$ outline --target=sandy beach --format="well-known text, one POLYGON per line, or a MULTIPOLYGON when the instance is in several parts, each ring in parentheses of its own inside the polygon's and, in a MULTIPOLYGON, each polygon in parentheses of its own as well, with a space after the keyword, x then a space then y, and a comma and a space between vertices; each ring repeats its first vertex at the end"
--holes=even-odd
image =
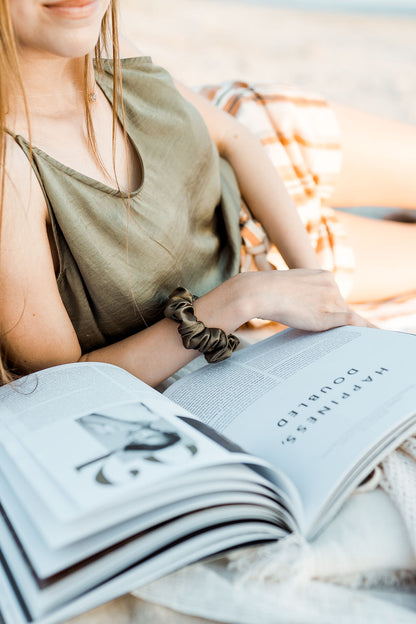
POLYGON ((124 32, 145 54, 151 54, 154 60, 168 68, 177 78, 188 84, 200 84, 232 79, 290 83, 309 88, 322 93, 330 99, 399 120, 416 123, 416 18, 381 15, 306 12, 240 3, 236 1, 200 0, 121 0, 123 14, 122 24, 124 32))

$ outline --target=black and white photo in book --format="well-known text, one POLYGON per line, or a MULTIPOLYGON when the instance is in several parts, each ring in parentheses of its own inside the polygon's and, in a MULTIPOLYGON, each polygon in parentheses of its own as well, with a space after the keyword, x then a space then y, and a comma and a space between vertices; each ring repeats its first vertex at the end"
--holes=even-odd
POLYGON ((148 405, 140 400, 132 403, 101 410, 83 415, 75 421, 104 448, 96 456, 74 467, 76 472, 106 486, 115 486, 128 480, 137 479, 146 470, 146 462, 165 464, 182 463, 197 454, 197 446, 190 437, 174 428, 173 423, 168 421, 158 414, 148 405))

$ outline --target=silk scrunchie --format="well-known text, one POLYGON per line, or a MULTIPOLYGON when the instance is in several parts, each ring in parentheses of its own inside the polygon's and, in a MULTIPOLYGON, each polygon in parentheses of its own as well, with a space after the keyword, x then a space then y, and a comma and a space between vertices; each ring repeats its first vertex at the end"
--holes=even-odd
POLYGON ((208 328, 200 321, 195 317, 193 305, 196 299, 187 289, 180 287, 174 290, 169 297, 164 312, 165 317, 175 321, 179 324, 178 331, 182 338, 183 344, 186 349, 194 349, 199 351, 204 354, 206 360, 210 363, 215 363, 226 359, 232 355, 239 343, 239 339, 233 334, 227 335, 221 328, 208 328))

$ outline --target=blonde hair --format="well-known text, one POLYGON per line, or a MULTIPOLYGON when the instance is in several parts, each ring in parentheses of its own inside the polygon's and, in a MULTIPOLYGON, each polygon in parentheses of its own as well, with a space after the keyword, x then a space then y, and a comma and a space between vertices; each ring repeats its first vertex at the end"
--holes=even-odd
MULTIPOLYGON (((29 116, 29 111, 20 68, 18 50, 9 8, 10 0, 0 0, 0 155, 0 241, 5 182, 6 140, 6 117, 11 97, 12 90, 19 92, 23 97, 25 111, 29 129, 29 143, 31 143, 29 116)), ((125 128, 120 65, 120 56, 118 36, 118 0, 110 0, 110 4, 102 20, 100 37, 95 47, 94 56, 96 72, 105 72, 107 61, 103 60, 103 56, 112 57, 113 69, 113 113, 112 130, 113 152, 113 168, 115 173, 115 152, 116 132, 119 116, 121 117, 125 143, 127 146, 127 137, 125 128)), ((92 153, 99 164, 103 167, 97 146, 92 119, 89 99, 91 84, 91 55, 86 55, 84 63, 84 85, 83 89, 86 125, 88 141, 92 153)), ((4 342, 4 330, 0 327, 0 386, 10 382, 19 375, 11 369, 4 342)), ((129 180, 129 171, 126 172, 129 180)))

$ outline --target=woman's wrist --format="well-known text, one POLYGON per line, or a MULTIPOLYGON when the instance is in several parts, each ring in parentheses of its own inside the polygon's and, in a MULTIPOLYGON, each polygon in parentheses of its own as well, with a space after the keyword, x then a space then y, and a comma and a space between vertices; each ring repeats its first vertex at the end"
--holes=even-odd
POLYGON ((237 304, 242 319, 240 325, 244 324, 254 318, 258 317, 263 306, 264 275, 269 271, 249 271, 240 274, 238 282, 239 295, 237 304))
POLYGON ((245 274, 237 274, 196 301, 194 307, 196 316, 208 326, 213 327, 219 327, 229 334, 252 318, 251 314, 252 304, 246 285, 245 274))
POLYGON ((253 318, 261 316, 267 305, 267 300, 270 295, 270 280, 265 272, 244 272, 236 275, 206 294, 196 300, 193 305, 195 316, 208 327, 218 327, 228 334, 232 333, 245 323, 253 318))
POLYGON ((228 334, 220 328, 216 327, 211 328, 206 326, 202 321, 195 316, 194 305, 197 298, 189 291, 183 287, 177 287, 170 295, 164 310, 165 317, 178 323, 178 330, 185 348, 196 350, 204 354, 205 358, 209 363, 218 362, 230 357, 237 347, 239 343, 239 339, 233 334, 228 334))
MULTIPOLYGON (((244 323, 254 318, 267 318, 266 310, 268 307, 268 301, 271 295, 275 294, 278 278, 277 271, 250 271, 241 274, 241 282, 240 287, 243 294, 242 298, 241 307, 242 312, 245 317, 244 323)), ((273 296, 275 311, 277 313, 276 297, 273 296)))

